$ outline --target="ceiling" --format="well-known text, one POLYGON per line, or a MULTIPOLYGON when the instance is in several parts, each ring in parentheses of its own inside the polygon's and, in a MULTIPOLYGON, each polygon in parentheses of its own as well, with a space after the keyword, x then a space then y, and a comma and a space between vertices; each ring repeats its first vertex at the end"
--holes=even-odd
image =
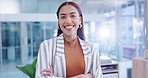
POLYGON ((74 0, 72 1, 76 1, 86 13, 93 13, 91 12, 95 13, 106 12, 112 10, 113 10, 118 7, 121 6, 125 5, 128 6, 129 4, 134 2, 136 0, 74 0))
POLYGON ((2 12, 4 13, 9 12, 11 13, 13 11, 18 11, 13 13, 15 13, 19 12, 20 13, 55 13, 58 7, 62 2, 67 1, 74 1, 79 4, 84 14, 85 13, 90 13, 88 14, 94 13, 99 14, 97 13, 102 13, 110 11, 115 9, 120 6, 120 7, 123 6, 128 6, 137 2, 141 2, 143 1, 144 3, 144 0, 0 0, 0 13, 2 12), (9 7, 7 6, 8 4, 9 6, 9 7))

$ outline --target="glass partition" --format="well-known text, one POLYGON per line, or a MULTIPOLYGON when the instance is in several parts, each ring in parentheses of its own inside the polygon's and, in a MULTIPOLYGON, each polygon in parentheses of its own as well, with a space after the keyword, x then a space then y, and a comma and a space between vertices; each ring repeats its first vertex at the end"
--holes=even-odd
POLYGON ((108 56, 118 61, 127 60, 132 60, 132 58, 139 57, 143 57, 143 52, 145 48, 145 44, 144 46, 145 40, 144 42, 145 36, 144 22, 143 18, 144 18, 143 12, 144 6, 143 8, 144 3, 140 1, 133 3, 133 1, 129 1, 126 5, 119 6, 115 6, 113 10, 108 12, 101 13, 102 17, 97 19, 99 20, 97 21, 89 21, 85 23, 87 32, 86 30, 87 39, 91 42, 97 45, 99 50, 100 50, 100 55, 103 56, 108 56))

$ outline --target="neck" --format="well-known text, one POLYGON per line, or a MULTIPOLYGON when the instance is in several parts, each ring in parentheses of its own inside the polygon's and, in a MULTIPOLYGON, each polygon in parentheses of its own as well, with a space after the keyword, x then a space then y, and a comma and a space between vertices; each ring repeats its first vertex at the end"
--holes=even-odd
POLYGON ((65 41, 72 42, 77 38, 77 35, 71 36, 64 35, 64 38, 67 40, 65 41))

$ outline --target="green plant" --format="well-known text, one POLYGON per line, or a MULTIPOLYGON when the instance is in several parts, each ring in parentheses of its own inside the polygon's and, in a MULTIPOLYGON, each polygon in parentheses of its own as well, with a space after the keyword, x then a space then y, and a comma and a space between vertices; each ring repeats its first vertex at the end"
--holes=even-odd
POLYGON ((31 78, 35 78, 35 74, 36 68, 37 59, 35 59, 32 64, 28 64, 22 67, 16 66, 17 70, 18 69, 27 75, 31 78))

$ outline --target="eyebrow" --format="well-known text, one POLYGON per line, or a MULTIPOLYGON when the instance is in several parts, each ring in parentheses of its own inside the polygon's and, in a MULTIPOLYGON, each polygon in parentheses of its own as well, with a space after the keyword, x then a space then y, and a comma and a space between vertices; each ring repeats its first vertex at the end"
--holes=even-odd
MULTIPOLYGON (((76 14, 76 12, 72 12, 69 14, 76 14)), ((65 13, 61 13, 60 15, 67 15, 65 13)))

